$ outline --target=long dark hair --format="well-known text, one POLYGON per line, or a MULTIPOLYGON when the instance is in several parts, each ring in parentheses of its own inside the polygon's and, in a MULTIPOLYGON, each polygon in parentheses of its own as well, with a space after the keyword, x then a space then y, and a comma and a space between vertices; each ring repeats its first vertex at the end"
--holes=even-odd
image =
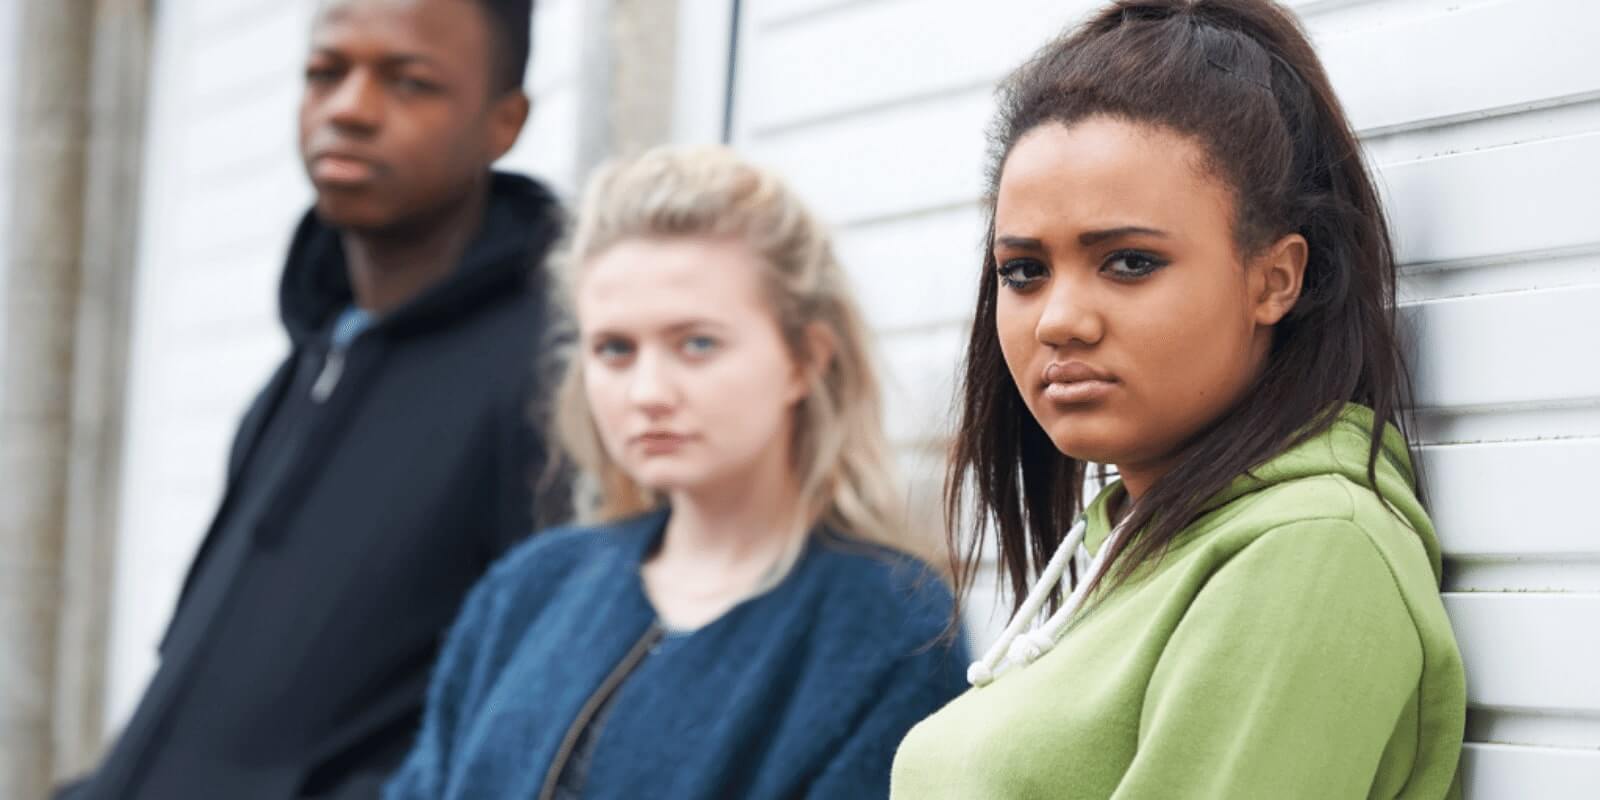
POLYGON ((1107 588, 1163 554, 1170 543, 1231 480, 1328 428, 1347 402, 1362 403, 1376 414, 1366 474, 1373 486, 1383 429, 1392 423, 1403 432, 1412 389, 1396 330, 1394 256, 1384 214, 1355 135, 1305 34, 1287 11, 1269 0, 1121 0, 1043 48, 1002 83, 990 138, 988 232, 975 316, 962 376, 960 419, 946 482, 945 500, 958 597, 971 587, 991 526, 1017 607, 1034 573, 1054 552, 1083 505, 1084 463, 1060 453, 1024 404, 1004 362, 996 331, 997 266, 993 254, 995 196, 1006 157, 1021 136, 1043 123, 1071 124, 1097 114, 1176 131, 1202 145, 1210 172, 1233 190, 1235 245, 1246 255, 1297 231, 1310 245, 1300 300, 1278 325, 1264 370, 1234 407, 1180 447, 1172 469, 1135 502, 1123 524, 1137 532, 1108 553, 1107 588))

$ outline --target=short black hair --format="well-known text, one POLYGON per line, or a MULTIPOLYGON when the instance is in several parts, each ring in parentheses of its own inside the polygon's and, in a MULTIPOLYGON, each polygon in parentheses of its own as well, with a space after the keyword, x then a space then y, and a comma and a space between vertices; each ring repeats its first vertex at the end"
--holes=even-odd
POLYGON ((531 47, 531 34, 534 0, 475 0, 485 15, 494 51, 491 60, 491 90, 498 92, 507 92, 520 88, 527 70, 531 47))

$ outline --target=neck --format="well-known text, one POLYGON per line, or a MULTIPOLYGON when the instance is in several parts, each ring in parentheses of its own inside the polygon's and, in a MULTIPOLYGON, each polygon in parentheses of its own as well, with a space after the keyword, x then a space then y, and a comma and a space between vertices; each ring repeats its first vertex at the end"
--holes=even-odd
POLYGON ((752 472, 751 477, 734 485, 671 493, 672 512, 658 557, 662 561, 703 566, 707 570, 738 574, 753 568, 759 570, 774 562, 799 538, 809 533, 800 518, 798 488, 782 448, 773 448, 785 458, 778 463, 752 472))
POLYGON ((357 305, 366 310, 381 315, 400 307, 443 279, 454 270, 481 226, 488 200, 488 187, 485 181, 474 187, 462 200, 426 221, 399 230, 381 231, 345 231, 342 240, 349 277, 357 305))

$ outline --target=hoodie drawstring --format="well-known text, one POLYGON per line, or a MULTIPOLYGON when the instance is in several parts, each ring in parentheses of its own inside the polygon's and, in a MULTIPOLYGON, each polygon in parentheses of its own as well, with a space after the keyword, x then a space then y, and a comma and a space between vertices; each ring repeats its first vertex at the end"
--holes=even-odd
POLYGON ((1084 601, 1090 586, 1097 584, 1107 566, 1106 558, 1123 534, 1123 526, 1117 526, 1091 561, 1086 575, 1075 584, 1067 600, 1039 627, 1025 634, 1022 630, 1033 621, 1051 593, 1060 583, 1067 564, 1083 541, 1087 527, 1086 519, 1081 516, 1052 556, 1021 607, 997 640, 980 660, 970 665, 967 674, 968 682, 975 687, 985 686, 992 682, 1005 667, 1025 667, 1052 649, 1084 601))

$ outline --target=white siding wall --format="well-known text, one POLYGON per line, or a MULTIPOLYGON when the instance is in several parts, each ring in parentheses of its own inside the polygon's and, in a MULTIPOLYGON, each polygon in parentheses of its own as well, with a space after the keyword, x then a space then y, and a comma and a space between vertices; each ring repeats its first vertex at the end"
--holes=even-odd
MULTIPOLYGON (((4 362, 6 328, 5 307, 10 256, 9 225, 12 198, 14 189, 12 182, 15 143, 13 139, 13 121, 17 91, 16 69, 0 69, 0 222, 0 266, 0 380, 5 374, 6 366, 4 362)), ((17 51, 16 39, 20 22, 21 4, 11 2, 0 2, 0 64, 14 65, 17 51)))
MULTIPOLYGON (((180 581, 220 496, 226 452, 239 416, 287 349, 276 311, 277 282, 293 225, 312 198, 295 150, 296 116, 303 60, 315 0, 162 0, 159 11, 135 307, 127 433, 110 655, 108 726, 115 730, 131 711, 156 663, 154 647, 170 613, 180 581)), ((580 161, 579 49, 583 38, 582 0, 542 0, 535 22, 535 59, 529 83, 535 97, 534 119, 502 166, 544 176, 561 192, 571 191, 580 161)))
MULTIPOLYGON (((1589 491, 1600 470, 1600 82, 1600 4, 1579 0, 1302 0, 1293 3, 1315 38, 1338 90, 1382 174, 1405 268, 1403 292, 1420 341, 1420 403, 1435 518, 1448 555, 1446 602, 1467 660, 1471 706, 1465 766, 1469 796, 1483 798, 1591 798, 1600 796, 1600 525, 1589 491)), ((948 428, 952 376, 970 314, 982 233, 978 201, 993 83, 1053 33, 1100 4, 1083 0, 855 0, 745 0, 739 54, 734 143, 783 171, 837 228, 841 251, 880 338, 894 385, 889 420, 896 440, 919 469, 921 496, 937 488, 933 468, 948 428)), ((984 641, 998 629, 979 612, 974 625, 984 641)))

